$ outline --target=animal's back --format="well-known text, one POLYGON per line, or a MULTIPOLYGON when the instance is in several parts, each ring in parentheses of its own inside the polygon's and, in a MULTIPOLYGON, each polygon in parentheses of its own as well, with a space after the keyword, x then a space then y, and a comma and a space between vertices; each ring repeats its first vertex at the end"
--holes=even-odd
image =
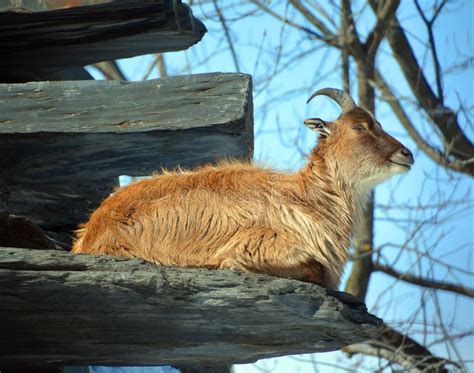
POLYGON ((265 169, 242 163, 233 163, 215 167, 208 166, 192 171, 167 172, 122 188, 105 200, 91 216, 89 222, 83 225, 79 231, 73 248, 73 252, 129 256, 137 256, 160 264, 178 266, 219 267, 225 254, 226 244, 242 230, 262 228, 267 225, 273 199, 279 191, 268 189, 268 180, 276 175, 265 169))
MULTIPOLYGON (((105 200, 78 232, 72 252, 138 257, 163 265, 183 267, 229 268, 303 280, 323 284, 329 287, 337 287, 345 256, 344 247, 349 243, 349 234, 340 234, 338 226, 344 221, 339 218, 338 209, 314 209, 318 202, 305 199, 305 187, 302 174, 278 173, 248 164, 232 163, 214 167, 208 166, 192 171, 167 172, 122 188, 105 200)), ((322 197, 326 203, 334 196, 321 190, 322 197)))

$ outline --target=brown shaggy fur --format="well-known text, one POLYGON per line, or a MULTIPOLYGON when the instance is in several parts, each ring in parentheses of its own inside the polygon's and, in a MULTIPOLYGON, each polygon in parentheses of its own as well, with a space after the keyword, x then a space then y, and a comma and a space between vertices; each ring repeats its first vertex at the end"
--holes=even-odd
POLYGON ((391 162, 391 157, 404 146, 385 133, 370 113, 358 108, 325 125, 331 134, 321 137, 318 145, 310 155, 308 164, 299 172, 291 173, 279 172, 247 163, 231 162, 184 171, 167 171, 118 190, 104 201, 85 224, 78 230, 73 252, 137 257, 166 266, 218 268, 231 268, 312 282, 331 288, 337 288, 347 256, 347 252, 365 197, 372 186, 396 173, 406 171, 407 167, 391 162), (360 132, 351 127, 352 123, 362 123, 367 130, 360 132))

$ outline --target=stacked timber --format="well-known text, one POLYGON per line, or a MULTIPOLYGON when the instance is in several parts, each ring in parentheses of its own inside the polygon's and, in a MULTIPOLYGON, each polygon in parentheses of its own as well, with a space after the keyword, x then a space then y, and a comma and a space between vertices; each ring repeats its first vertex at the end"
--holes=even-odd
POLYGON ((146 175, 163 167, 192 166, 224 157, 250 157, 252 145, 252 112, 250 78, 244 75, 212 75, 192 76, 145 82, 83 81, 91 78, 84 65, 150 53, 183 50, 198 42, 206 32, 205 26, 193 16, 190 8, 179 0, 44 0, 40 1, 8 0, 0 3, 0 83, 0 115, 0 216, 9 231, 9 239, 0 239, 0 245, 10 243, 18 227, 25 225, 8 218, 10 214, 29 219, 35 231, 42 230, 64 247, 69 246, 72 231, 118 184, 120 174, 146 175))

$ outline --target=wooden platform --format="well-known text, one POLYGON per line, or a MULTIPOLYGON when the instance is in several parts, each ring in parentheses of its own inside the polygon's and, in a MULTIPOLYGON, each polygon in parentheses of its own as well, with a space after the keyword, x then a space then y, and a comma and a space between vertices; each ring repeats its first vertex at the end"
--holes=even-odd
POLYGON ((0 360, 3 370, 59 365, 207 365, 252 362, 258 359, 291 354, 333 351, 352 343, 361 342, 376 335, 381 329, 383 321, 368 313, 364 302, 348 294, 327 290, 313 284, 261 275, 223 270, 165 268, 134 259, 77 255, 59 251, 0 248, 0 360))

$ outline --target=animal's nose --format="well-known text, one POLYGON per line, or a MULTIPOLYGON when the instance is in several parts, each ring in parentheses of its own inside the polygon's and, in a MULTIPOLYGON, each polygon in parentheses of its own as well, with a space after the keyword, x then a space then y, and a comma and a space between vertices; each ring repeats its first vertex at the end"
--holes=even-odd
POLYGON ((401 147, 394 155, 394 157, 398 162, 410 165, 414 164, 414 158, 412 153, 408 148, 404 147, 401 147))
POLYGON ((413 158, 413 156, 410 150, 404 147, 399 151, 405 156, 411 158, 413 158))

